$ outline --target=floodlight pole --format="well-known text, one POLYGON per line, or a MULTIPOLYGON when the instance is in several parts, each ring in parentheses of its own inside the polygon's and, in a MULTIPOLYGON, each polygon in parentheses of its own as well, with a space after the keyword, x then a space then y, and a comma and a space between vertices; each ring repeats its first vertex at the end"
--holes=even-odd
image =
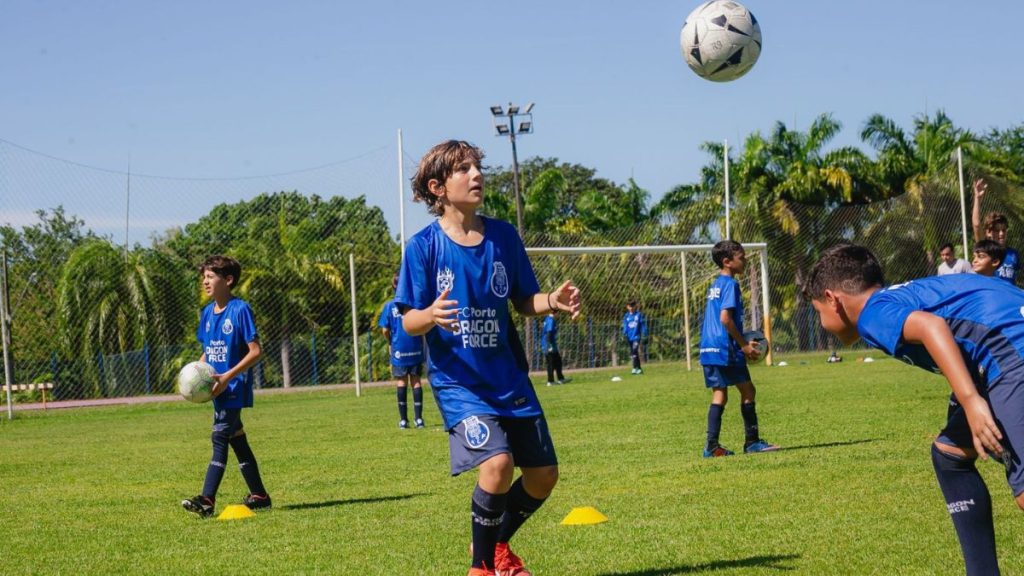
POLYGON ((512 172, 516 211, 517 229, 522 239, 525 231, 523 218, 524 210, 520 182, 516 138, 516 134, 532 133, 532 111, 534 103, 528 104, 521 113, 518 105, 509 102, 507 111, 500 106, 492 106, 490 110, 493 116, 497 136, 508 136, 512 147, 512 172), (527 119, 516 127, 516 116, 527 119), (508 118, 507 126, 498 121, 502 118, 508 118))
POLYGON ((0 278, 0 339, 2 339, 2 347, 8 419, 13 420, 12 390, 14 381, 10 321, 11 321, 8 280, 7 252, 4 246, 0 259, 2 263, 2 278, 0 278))
POLYGON ((969 254, 968 247, 967 217, 966 214, 966 191, 964 178, 962 154, 962 148, 958 146, 957 153, 960 199, 961 209, 962 231, 962 243, 963 253, 965 258, 969 254))
POLYGON ((524 234, 523 209, 522 195, 520 190, 516 140, 515 135, 514 114, 509 113, 509 136, 512 150, 513 168, 513 183, 515 195, 517 225, 517 229, 521 238, 524 234))
POLYGON ((725 234, 723 239, 731 239, 730 232, 731 232, 730 219, 730 193, 729 170, 729 154, 728 141, 725 139, 723 148, 724 170, 725 204, 725 234))
POLYGON ((404 188, 403 144, 402 130, 398 128, 398 184, 399 206, 399 214, 400 220, 399 224, 400 232, 400 248, 402 257, 404 257, 406 239, 405 234, 404 188))

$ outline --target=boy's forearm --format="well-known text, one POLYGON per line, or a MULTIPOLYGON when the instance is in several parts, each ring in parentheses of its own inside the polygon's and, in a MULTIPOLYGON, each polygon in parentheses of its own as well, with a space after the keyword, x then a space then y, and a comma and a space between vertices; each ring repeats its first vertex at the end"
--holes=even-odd
POLYGON ((913 312, 905 323, 903 333, 905 341, 922 343, 946 379, 958 401, 962 404, 979 394, 977 388, 967 369, 957 345, 949 328, 941 318, 924 312, 913 312))
POLYGON ((413 309, 407 310, 402 317, 402 326, 406 333, 411 336, 420 336, 426 334, 434 325, 432 310, 428 308, 423 310, 413 309))
POLYGON ((233 367, 223 374, 226 380, 229 381, 254 365, 258 361, 262 354, 261 347, 258 346, 254 348, 250 347, 249 352, 233 367))
POLYGON ((982 229, 981 220, 981 200, 975 196, 972 209, 972 227, 975 241, 979 241, 985 238, 985 233, 982 229))
POLYGON ((723 317, 720 318, 721 323, 731 337, 741 348, 747 345, 746 341, 733 320, 731 314, 727 314, 723 313, 723 317))
POLYGON ((535 316, 547 314, 555 309, 552 305, 552 296, 550 293, 540 292, 522 300, 516 305, 516 309, 521 315, 528 316, 535 316))

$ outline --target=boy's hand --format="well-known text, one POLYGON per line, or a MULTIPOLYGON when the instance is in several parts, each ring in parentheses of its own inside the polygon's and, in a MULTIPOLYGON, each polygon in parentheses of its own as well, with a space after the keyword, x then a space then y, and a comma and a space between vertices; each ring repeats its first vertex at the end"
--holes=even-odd
POLYGON ((229 383, 229 379, 226 379, 223 374, 215 374, 211 376, 214 380, 214 384, 211 390, 211 398, 215 398, 225 391, 229 383))
POLYGON ((458 325, 458 320, 456 316, 459 312, 457 301, 447 299, 450 293, 450 289, 445 289, 439 296, 430 306, 431 316, 434 324, 447 331, 454 332, 458 325))
POLYGON ((742 351, 748 360, 755 361, 759 360, 761 356, 761 353, 759 349, 752 341, 748 341, 745 346, 742 347, 742 351))
POLYGON ((987 184, 983 179, 979 178, 974 181, 973 186, 973 191, 975 199, 981 199, 984 195, 987 190, 987 184))
POLYGON ((1000 442, 1002 435, 992 416, 991 411, 986 401, 981 396, 974 396, 965 403, 961 403, 969 424, 975 449, 983 460, 987 459, 987 452, 991 452, 1002 458, 1003 448, 1000 442))
POLYGON ((571 319, 575 320, 580 314, 581 305, 580 292, 578 288, 573 285, 571 280, 565 282, 551 294, 552 300, 556 305, 558 310, 570 313, 571 319))

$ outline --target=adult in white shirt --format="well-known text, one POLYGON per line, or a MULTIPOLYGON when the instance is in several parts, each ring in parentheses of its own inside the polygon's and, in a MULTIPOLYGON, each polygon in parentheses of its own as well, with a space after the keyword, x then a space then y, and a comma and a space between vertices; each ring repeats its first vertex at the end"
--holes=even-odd
POLYGON ((942 275, 960 273, 971 273, 972 269, 970 264, 964 260, 955 257, 953 247, 951 243, 946 243, 940 249, 941 262, 938 266, 938 275, 942 275))

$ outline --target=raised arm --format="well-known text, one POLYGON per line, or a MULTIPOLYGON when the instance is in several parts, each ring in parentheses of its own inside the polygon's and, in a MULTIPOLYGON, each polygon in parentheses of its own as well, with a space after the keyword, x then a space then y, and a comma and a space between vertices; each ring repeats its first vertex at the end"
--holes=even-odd
POLYGON ((984 180, 979 178, 975 180, 972 187, 973 191, 972 224, 975 242, 985 239, 985 231, 982 227, 981 216, 981 202, 984 195, 987 190, 987 185, 984 180))

